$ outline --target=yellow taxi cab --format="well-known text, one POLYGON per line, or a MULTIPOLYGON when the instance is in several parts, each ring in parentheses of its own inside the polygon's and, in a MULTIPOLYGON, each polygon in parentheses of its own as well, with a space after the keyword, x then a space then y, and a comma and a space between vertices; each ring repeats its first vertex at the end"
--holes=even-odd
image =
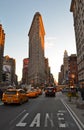
POLYGON ((33 90, 28 91, 26 94, 29 98, 34 98, 38 96, 38 95, 37 91, 33 89, 33 90))
POLYGON ((42 95, 42 90, 40 88, 36 88, 38 89, 36 90, 38 94, 38 95, 42 95))
POLYGON ((2 100, 4 104, 9 104, 13 103, 22 104, 24 102, 28 101, 28 96, 27 96, 25 91, 22 89, 8 89, 3 93, 2 100))

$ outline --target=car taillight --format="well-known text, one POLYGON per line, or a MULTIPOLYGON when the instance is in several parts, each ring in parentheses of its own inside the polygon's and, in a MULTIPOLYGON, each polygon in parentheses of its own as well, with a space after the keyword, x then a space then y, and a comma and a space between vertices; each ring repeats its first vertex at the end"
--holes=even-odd
POLYGON ((16 96, 17 97, 20 95, 17 93, 16 96))
POLYGON ((3 97, 5 97, 5 94, 3 92, 3 97))
POLYGON ((47 90, 45 90, 45 93, 49 91, 47 90))
POLYGON ((55 90, 52 91, 55 92, 55 90))

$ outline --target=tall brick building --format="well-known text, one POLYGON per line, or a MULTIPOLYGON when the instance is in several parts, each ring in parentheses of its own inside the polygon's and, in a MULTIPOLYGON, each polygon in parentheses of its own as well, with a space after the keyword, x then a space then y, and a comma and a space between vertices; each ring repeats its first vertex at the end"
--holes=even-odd
POLYGON ((5 81, 4 82, 8 84, 12 84, 10 85, 16 84, 17 80, 16 82, 16 73, 15 75, 16 67, 16 63, 15 59, 11 58, 7 55, 7 57, 6 55, 3 59, 3 73, 5 76, 5 81))
POLYGON ((28 68, 29 62, 29 58, 25 58, 24 60, 23 58, 23 63, 22 76, 22 82, 23 84, 27 84, 28 76, 28 68))
POLYGON ((79 83, 80 85, 84 84, 84 0, 72 0, 71 3, 70 11, 73 13, 74 26, 75 34, 76 42, 77 54, 77 58, 78 72, 78 77, 79 83))
POLYGON ((66 85, 68 78, 68 53, 65 49, 64 54, 63 62, 64 66, 64 81, 66 85))
POLYGON ((72 86, 74 85, 78 85, 78 71, 77 62, 77 58, 76 54, 71 54, 69 57, 69 63, 68 61, 69 67, 68 65, 68 70, 69 74, 68 72, 69 80, 70 87, 72 84, 72 86))
POLYGON ((70 56, 66 55, 69 53, 66 53, 67 51, 64 52, 64 56, 63 60, 64 61, 64 60, 65 58, 65 62, 64 63, 63 61, 63 66, 62 64, 60 70, 58 77, 58 84, 63 84, 72 86, 72 85, 74 86, 78 85, 78 74, 77 59, 77 55, 75 54, 71 54, 70 56), (65 69, 64 67, 65 64, 65 69), (65 74, 64 72, 65 70, 65 74))
POLYGON ((28 84, 32 84, 31 83, 36 85, 39 84, 44 83, 45 81, 45 65, 44 50, 44 40, 45 32, 43 23, 41 14, 38 11, 34 16, 30 29, 28 34, 29 38, 29 58, 28 73, 28 84))
POLYGON ((5 38, 5 34, 1 24, 0 25, 0 82, 2 82, 2 73, 3 69, 2 71, 3 65, 3 60, 4 48, 5 38))

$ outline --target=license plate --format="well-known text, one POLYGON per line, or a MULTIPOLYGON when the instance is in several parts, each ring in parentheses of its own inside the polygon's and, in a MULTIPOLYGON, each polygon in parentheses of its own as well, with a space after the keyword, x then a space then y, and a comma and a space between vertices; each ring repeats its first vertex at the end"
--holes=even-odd
POLYGON ((52 92, 52 90, 49 90, 49 92, 52 92))
POLYGON ((12 99, 8 99, 7 101, 8 103, 12 103, 14 101, 12 99))

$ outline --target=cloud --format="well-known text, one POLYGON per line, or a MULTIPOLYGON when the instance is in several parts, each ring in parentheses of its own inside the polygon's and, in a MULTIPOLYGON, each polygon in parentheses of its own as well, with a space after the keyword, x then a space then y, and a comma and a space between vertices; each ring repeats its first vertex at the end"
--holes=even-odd
POLYGON ((56 37, 46 37, 45 40, 45 44, 46 48, 50 48, 54 46, 55 46, 57 40, 56 37))

